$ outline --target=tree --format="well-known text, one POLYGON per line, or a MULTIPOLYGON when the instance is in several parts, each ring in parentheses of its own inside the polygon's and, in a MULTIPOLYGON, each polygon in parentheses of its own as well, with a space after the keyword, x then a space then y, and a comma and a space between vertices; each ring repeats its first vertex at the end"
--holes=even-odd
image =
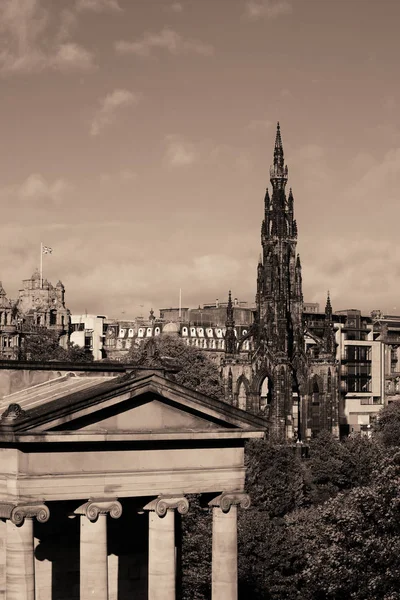
POLYGON ((400 545, 400 452, 387 452, 378 465, 370 485, 357 487, 347 492, 343 492, 321 506, 311 508, 289 516, 287 520, 294 540, 302 540, 306 563, 299 575, 299 589, 303 590, 303 597, 312 600, 365 600, 370 598, 384 600, 400 600, 400 565, 399 561, 400 545))
POLYGON ((182 600, 203 600, 211 596, 211 567, 212 545, 212 517, 211 510, 207 507, 201 506, 199 495, 192 495, 188 497, 190 509, 187 515, 182 516, 182 600))
POLYGON ((154 364, 154 357, 166 366, 173 366, 176 371, 174 378, 176 382, 187 387, 221 401, 224 397, 224 392, 218 368, 209 358, 205 352, 196 347, 187 345, 178 337, 170 335, 164 335, 145 342, 138 347, 132 346, 128 354, 128 360, 139 366, 154 364))
POLYGON ((56 332, 43 328, 43 330, 26 334, 24 338, 19 357, 20 361, 28 360, 44 362, 48 361, 69 362, 89 362, 93 361, 93 357, 91 353, 73 343, 69 343, 66 349, 59 346, 59 338, 56 332))
POLYGON ((384 446, 400 446, 400 402, 395 401, 383 408, 382 408, 378 415, 374 428, 375 434, 384 446))

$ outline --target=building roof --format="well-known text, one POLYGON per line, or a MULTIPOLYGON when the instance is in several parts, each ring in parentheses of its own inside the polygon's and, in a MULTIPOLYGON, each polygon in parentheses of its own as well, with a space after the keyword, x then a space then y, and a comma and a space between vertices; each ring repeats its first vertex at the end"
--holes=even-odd
POLYGON ((10 394, 3 397, 0 402, 0 413, 7 409, 10 404, 17 404, 25 411, 38 407, 58 399, 64 396, 92 388, 117 377, 116 375, 95 375, 91 376, 83 375, 79 375, 71 372, 66 374, 45 382, 10 394))
POLYGON ((200 439, 223 438, 240 439, 263 437, 267 423, 263 418, 255 416, 221 401, 216 400, 180 385, 161 374, 155 369, 133 372, 120 377, 108 377, 99 382, 100 377, 70 377, 68 381, 59 379, 51 384, 28 389, 3 399, 2 408, 8 404, 0 419, 0 443, 14 443, 51 441, 56 442, 87 442, 189 439, 200 439))

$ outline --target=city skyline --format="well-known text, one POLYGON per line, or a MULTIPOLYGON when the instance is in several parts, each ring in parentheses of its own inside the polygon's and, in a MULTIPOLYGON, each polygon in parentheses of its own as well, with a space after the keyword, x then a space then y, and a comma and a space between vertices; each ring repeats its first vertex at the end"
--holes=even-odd
POLYGON ((44 261, 44 276, 55 284, 60 278, 66 287, 66 305, 75 313, 85 312, 129 317, 178 304, 180 287, 183 307, 227 299, 229 288, 238 299, 254 303, 264 192, 269 183, 269 167, 272 162, 276 122, 280 122, 299 232, 298 247, 302 261, 304 301, 323 305, 329 288, 334 311, 349 308, 400 313, 397 187, 400 181, 399 87, 396 64, 398 4, 389 0, 362 4, 357 0, 339 4, 312 0, 149 1, 137 4, 122 0, 61 0, 56 4, 43 0, 5 0, 0 7, 0 76, 1 80, 0 117, 3 150, 0 183, 2 252, 0 278, 9 298, 17 298, 20 283, 39 267, 40 242, 54 250, 44 261))

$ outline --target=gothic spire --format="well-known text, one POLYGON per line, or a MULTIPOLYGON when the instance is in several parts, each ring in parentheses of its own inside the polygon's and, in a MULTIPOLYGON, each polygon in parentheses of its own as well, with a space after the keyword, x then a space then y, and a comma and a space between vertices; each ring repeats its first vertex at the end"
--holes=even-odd
POLYGON ((234 314, 232 301, 231 294, 231 290, 229 290, 228 302, 227 307, 226 327, 225 338, 225 353, 231 355, 235 354, 236 348, 236 338, 234 328, 235 323, 234 318, 234 314))
POLYGON ((235 322, 234 321, 234 317, 232 300, 231 295, 231 290, 229 290, 228 301, 227 308, 227 312, 226 327, 234 327, 235 322))
POLYGON ((275 143, 273 164, 270 169, 270 178, 273 188, 277 187, 281 187, 283 188, 287 181, 288 175, 288 169, 284 162, 284 154, 282 141, 279 122, 278 121, 275 143))
POLYGON ((324 336, 323 334, 325 348, 328 353, 334 354, 336 346, 335 339, 334 327, 332 319, 332 308, 331 304, 329 291, 328 290, 326 305, 325 309, 325 313, 324 336))
POLYGON ((331 303, 329 290, 328 289, 327 295, 327 299, 325 309, 325 315, 328 320, 331 320, 332 318, 332 308, 331 303))

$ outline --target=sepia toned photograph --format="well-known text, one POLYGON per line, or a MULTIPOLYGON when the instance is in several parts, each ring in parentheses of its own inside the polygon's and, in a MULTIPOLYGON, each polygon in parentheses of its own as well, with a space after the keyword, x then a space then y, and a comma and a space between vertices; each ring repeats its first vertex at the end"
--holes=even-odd
POLYGON ((0 600, 400 600, 400 77, 400 2, 391 0, 0 0, 0 518, 0 600))

